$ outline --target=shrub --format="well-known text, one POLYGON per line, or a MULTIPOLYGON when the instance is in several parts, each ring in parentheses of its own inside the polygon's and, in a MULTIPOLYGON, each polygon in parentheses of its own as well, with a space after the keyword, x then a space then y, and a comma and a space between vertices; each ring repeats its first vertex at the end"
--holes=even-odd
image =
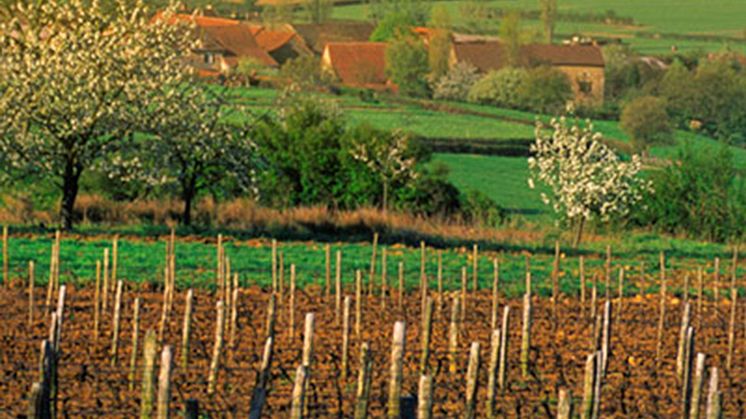
POLYGON ((500 70, 491 72, 475 82, 469 91, 468 97, 468 101, 485 104, 490 104, 502 107, 519 107, 521 100, 520 91, 522 87, 526 82, 528 77, 527 71, 523 69, 510 67, 507 67, 500 70))
POLYGON ((471 190, 462 197, 461 207, 465 220, 471 223, 484 227, 496 227, 503 223, 507 217, 507 212, 483 192, 476 190, 471 190))
POLYGON ((638 210, 631 213, 635 214, 633 222, 640 225, 652 227, 662 232, 677 234, 684 233, 690 236, 717 241, 742 238, 746 231, 746 184, 742 174, 738 173, 731 153, 725 145, 716 153, 705 153, 687 146, 680 153, 676 162, 657 172, 653 173, 651 177, 655 192, 646 194, 638 210))
POLYGON ((326 72, 322 71, 319 57, 313 56, 300 56, 286 62, 280 69, 280 74, 292 83, 303 89, 323 88, 327 87, 331 84, 332 80, 331 76, 326 72))
POLYGON ((630 136, 632 143, 636 150, 640 152, 647 152, 652 145, 668 143, 672 141, 672 129, 666 109, 666 105, 665 100, 651 96, 643 96, 632 101, 625 106, 621 115, 620 124, 621 128, 630 136))
POLYGON ((573 95, 569 80, 565 74, 551 67, 541 66, 529 70, 524 83, 518 88, 519 106, 524 108, 543 113, 559 113, 565 108, 567 101, 571 99, 573 95))
POLYGON ((426 77, 429 70, 428 63, 428 53, 421 41, 413 36, 401 36, 392 41, 386 49, 386 74, 398 87, 401 94, 412 96, 426 96, 428 93, 428 86, 426 81, 426 77))
POLYGON ((397 204, 400 208, 405 209, 417 215, 450 217, 459 213, 461 209, 459 191, 447 180, 448 168, 440 163, 433 167, 425 170, 407 187, 399 191, 397 204))
POLYGON ((433 96, 435 99, 456 100, 466 100, 471 88, 479 79, 478 69, 467 62, 459 62, 454 66, 443 76, 436 81, 433 86, 433 96))

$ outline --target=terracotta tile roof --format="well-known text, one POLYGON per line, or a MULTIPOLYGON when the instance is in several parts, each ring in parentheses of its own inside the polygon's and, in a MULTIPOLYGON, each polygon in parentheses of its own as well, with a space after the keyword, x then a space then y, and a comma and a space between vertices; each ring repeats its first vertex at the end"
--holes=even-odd
MULTIPOLYGON (((604 62, 601 50, 598 46, 588 45, 562 45, 530 44, 521 47, 519 59, 521 65, 535 65, 544 64, 554 66, 570 66, 603 67, 604 62)), ((500 69, 505 65, 505 58, 504 45, 499 41, 494 40, 490 41, 458 42, 453 43, 453 52, 457 61, 469 62, 483 72, 500 69)))
POLYGON ((312 24, 294 24, 293 28, 303 39, 309 47, 317 53, 322 53, 327 43, 354 42, 364 42, 368 41, 374 29, 373 24, 361 22, 330 22, 332 23, 312 24))
POLYGON ((258 45, 265 51, 270 52, 277 50, 298 36, 292 29, 284 27, 279 29, 269 27, 262 25, 249 25, 252 34, 255 38, 258 45))
POLYGON ((339 43, 328 43, 323 57, 328 59, 333 71, 343 84, 352 86, 367 87, 384 87, 387 83, 387 78, 385 72, 385 59, 386 43, 378 42, 343 42, 339 43))

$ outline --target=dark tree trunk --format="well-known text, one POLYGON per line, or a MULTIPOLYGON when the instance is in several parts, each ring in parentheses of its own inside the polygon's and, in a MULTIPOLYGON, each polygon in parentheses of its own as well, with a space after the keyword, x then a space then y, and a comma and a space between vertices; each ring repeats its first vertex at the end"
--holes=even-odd
POLYGON ((79 190, 79 179, 83 169, 73 161, 69 160, 66 165, 63 177, 62 193, 63 193, 60 211, 60 215, 62 222, 62 229, 68 231, 72 229, 74 224, 74 206, 79 190))
POLYGON ((581 216, 578 222, 575 239, 574 238, 573 245, 573 249, 577 249, 581 241, 585 222, 585 218, 581 216))
POLYGON ((184 205, 182 217, 182 224, 185 226, 191 226, 191 215, 193 202, 196 194, 196 179, 192 176, 185 181, 182 187, 182 198, 184 202, 184 205))

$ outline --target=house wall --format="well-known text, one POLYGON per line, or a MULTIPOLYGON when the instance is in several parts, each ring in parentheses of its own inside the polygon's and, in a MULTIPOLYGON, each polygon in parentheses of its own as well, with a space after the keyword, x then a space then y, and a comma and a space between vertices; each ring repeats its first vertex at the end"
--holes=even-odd
POLYGON ((604 97, 605 72, 603 67, 560 66, 555 66, 555 68, 563 72, 569 79, 576 102, 580 104, 593 105, 602 105, 604 97))

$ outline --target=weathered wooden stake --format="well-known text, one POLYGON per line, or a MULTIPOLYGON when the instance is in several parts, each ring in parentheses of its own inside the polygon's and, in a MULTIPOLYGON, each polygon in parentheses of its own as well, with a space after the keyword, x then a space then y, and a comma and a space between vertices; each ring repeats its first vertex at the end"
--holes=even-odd
POLYGON ((325 246, 325 297, 328 298, 331 294, 331 249, 330 244, 327 243, 325 246))
POLYGON ((260 419, 262 416, 262 411, 265 401, 266 401, 267 389, 271 375, 270 374, 270 368, 272 359, 273 345, 273 337, 268 337, 266 341, 263 353, 262 361, 259 372, 250 403, 249 414, 249 419, 260 419))
POLYGON ((153 414, 155 393, 155 361, 157 349, 157 340, 155 332, 149 329, 145 336, 144 345, 142 380, 141 393, 141 402, 140 419, 152 418, 153 414))
POLYGON ((284 278, 285 273, 284 252, 280 251, 278 253, 278 275, 277 279, 278 285, 278 297, 281 303, 283 302, 285 294, 285 282, 284 278))
POLYGON ((94 296, 94 323, 93 327, 94 331, 94 341, 98 340, 99 333, 100 311, 101 303, 100 299, 101 283, 101 263, 98 259, 96 262, 96 276, 94 296))
POLYGON ((108 303, 108 298, 110 285, 109 276, 109 249, 105 248, 103 252, 103 290, 102 309, 105 313, 107 311, 108 303))
POLYGON ((28 286, 29 304, 28 325, 30 329, 33 326, 34 312, 34 296, 35 270, 33 261, 29 261, 28 270, 28 286))
POLYGON ((531 335, 530 337, 532 318, 531 297, 529 293, 524 294, 523 309, 522 334, 520 360, 522 378, 526 380, 529 376, 529 360, 531 341, 531 335))
POLYGON ((368 295, 371 296, 373 295, 374 286, 376 269, 377 253, 378 244, 379 236, 376 231, 373 238, 372 251, 370 263, 369 274, 368 291, 368 295))
POLYGON ((117 283, 115 282, 118 281, 118 242, 119 236, 115 234, 112 244, 111 270, 111 278, 113 283, 117 283))
POLYGON ((692 389, 692 368, 693 356, 695 352, 694 343, 694 337, 695 333, 693 327, 688 327, 686 334, 686 341, 684 351, 684 358, 682 378, 682 412, 684 416, 690 409, 692 389))
POLYGON ((181 365, 182 369, 186 369, 189 361, 190 342, 190 338, 193 304, 193 290, 189 289, 186 296, 184 316, 183 319, 182 342, 181 349, 181 365))
POLYGON ((714 261, 714 272, 713 291, 714 299, 716 303, 716 307, 719 300, 720 282, 720 258, 716 257, 714 261))
POLYGON ((362 295, 363 291, 362 278, 362 274, 360 270, 356 270, 356 284, 355 307, 355 331, 356 339, 361 339, 362 319, 362 295))
POLYGON ((491 318, 491 328, 492 330, 496 329, 497 325, 498 317, 498 303, 499 281, 499 263, 496 257, 493 261, 493 272, 492 295, 491 318))
POLYGON ((700 415, 701 396, 703 387, 705 370, 705 354, 701 353, 697 353, 693 380, 690 400, 689 419, 699 419, 700 415))
POLYGON ((474 243, 473 248, 473 253, 472 260, 473 264, 472 269, 472 291, 475 292, 478 290, 478 245, 474 243))
POLYGON ((580 288, 581 310, 581 314, 584 311, 586 302, 586 280, 585 276, 584 257, 580 255, 579 260, 579 266, 580 288))
POLYGON ((342 295, 341 272, 341 266, 342 254, 340 250, 337 250, 336 253, 335 276, 335 320, 338 325, 340 321, 341 309, 342 295))
MULTIPOLYGON (((273 293, 277 293, 278 289, 277 273, 277 240, 272 238, 271 243, 271 261, 272 283, 272 289, 273 293)), ((219 247, 221 242, 221 237, 219 234, 218 239, 219 247)))
POLYGON ((478 385, 478 376, 480 360, 479 355, 480 346, 478 342, 472 342, 470 349, 466 380, 466 401, 465 406, 464 419, 474 419, 476 416, 476 400, 478 385))
POLYGON ((703 287, 704 289, 703 280, 703 270, 701 266, 697 268, 697 279, 698 283, 697 288, 697 312, 698 324, 701 326, 703 311, 702 313, 703 303, 703 287))
POLYGON ((502 324, 500 341, 498 375, 498 386, 500 390, 505 391, 507 387, 508 359, 509 331, 509 324, 510 308, 507 304, 503 310, 502 324))
POLYGON ((232 290, 231 303, 230 327, 229 340, 229 347, 231 348, 231 352, 235 350, 237 330, 238 312, 237 308, 238 302, 239 291, 236 287, 232 290))
POLYGON ((611 339, 611 325, 612 321, 611 316, 611 300, 606 300, 604 304, 603 320, 603 324, 601 342, 602 365, 601 376, 605 377, 608 368, 611 346, 610 347, 611 339))
POLYGON ((303 419, 303 415, 305 400, 306 372, 306 369, 302 364, 297 368, 292 392, 292 398, 290 416, 291 419, 303 419))
POLYGON ((370 391, 371 377, 372 361, 369 346, 367 342, 363 342, 361 346, 360 359, 360 363, 355 401, 354 416, 355 419, 365 419, 368 415, 368 403, 370 391))
POLYGON ((442 316, 443 304, 444 297, 443 282, 443 273, 442 254, 442 250, 439 249, 437 253, 437 271, 436 276, 438 292, 438 298, 437 302, 438 306, 437 308, 438 316, 442 316))
POLYGON ((464 265, 461 270, 461 312, 460 314, 462 323, 465 319, 465 316, 467 308, 467 269, 464 265))
POLYGON ((117 362, 118 352, 119 332, 120 324, 121 308, 122 286, 122 281, 118 281, 116 290, 114 306, 114 312, 112 324, 112 344, 110 353, 111 357, 111 362, 112 366, 115 366, 117 362))
POLYGON ((689 273, 685 273, 684 278, 683 300, 686 303, 690 302, 689 301, 690 287, 690 278, 689 273))
POLYGON ((558 408, 557 419, 572 419, 572 395, 571 390, 564 388, 559 389, 558 404, 558 408))
POLYGON ((596 318, 597 309, 598 289, 598 275, 593 273, 592 277, 591 300, 590 314, 590 318, 592 319, 596 318))
POLYGON ((603 382, 603 374, 601 362, 603 358, 601 352, 597 350, 596 359, 596 367, 595 371, 596 375, 594 382, 594 392, 593 401, 592 416, 594 419, 598 419, 600 416, 600 411, 601 397, 603 382))
POLYGON ((388 286, 387 281, 387 251, 384 246, 381 253, 381 295, 380 293, 381 299, 381 309, 386 311, 387 291, 388 286))
POLYGON ((432 415, 433 397, 432 398, 433 388, 433 381, 431 375, 421 375, 420 377, 418 389, 418 396, 417 419, 431 419, 432 415))
POLYGON ((677 350, 676 367, 676 375, 679 380, 683 379, 685 356, 686 334, 690 324, 690 305, 686 302, 683 309, 677 350))
POLYGON ((731 372, 735 341, 735 326, 738 303, 738 292, 736 288, 732 286, 731 291, 731 310, 729 319, 728 334, 727 356, 726 359, 726 369, 731 372))
POLYGON ((501 333, 500 329, 493 329, 491 337, 490 348, 490 353, 488 369, 488 378, 487 397, 485 413, 486 417, 490 419, 495 417, 495 405, 497 393, 497 383, 499 363, 501 333))
MULTIPOLYGON (((314 333, 315 317, 314 313, 306 313, 304 325, 304 336, 302 354, 302 363, 305 368, 306 376, 305 380, 306 392, 311 379, 311 375, 314 353, 314 333)), ((308 409, 307 402, 304 400, 304 416, 308 415, 308 409)))
POLYGON ((585 365, 585 371, 583 385, 583 398, 580 416, 583 419, 591 419, 593 411, 595 382, 596 376, 596 352, 594 352, 588 356, 585 365))
POLYGON ((351 296, 345 296, 344 302, 342 339, 341 370, 342 382, 346 384, 349 368, 349 340, 350 318, 351 296))
POLYGON ((710 379, 708 393, 706 412, 706 419, 719 419, 722 417, 721 394, 719 387, 719 376, 717 367, 710 367, 710 379))
POLYGON ((130 391, 134 390, 136 375, 137 359, 139 340, 140 308, 140 298, 135 298, 133 305, 133 318, 132 341, 132 347, 130 359, 130 363, 128 377, 130 391))
POLYGON ((660 366, 662 355, 663 334, 664 332, 666 308, 666 283, 665 262, 665 258, 662 251, 660 254, 660 312, 657 335, 656 354, 656 365, 660 366))
POLYGON ((607 245, 606 251, 605 272, 605 299, 609 301, 611 288, 610 284, 611 278, 611 246, 607 245))
POLYGON ((295 305, 296 283, 295 265, 291 263, 290 270, 290 290, 289 295, 288 318, 288 333, 291 340, 294 338, 295 326, 295 305))
POLYGON ((400 400, 401 394, 403 365, 406 339, 406 327, 404 321, 397 321, 394 326, 391 357, 391 365, 388 398, 387 416, 391 419, 399 419, 401 416, 401 405, 400 400))
POLYGON ((50 417, 49 413, 44 412, 45 404, 49 402, 44 397, 44 382, 33 382, 29 397, 29 401, 28 418, 33 419, 45 419, 50 417))
POLYGON ((460 310, 461 312, 460 300, 458 296, 453 298, 449 330, 449 343, 448 347, 449 369, 449 373, 456 373, 458 369, 457 359, 458 345, 458 339, 461 320, 460 310))
POLYGON ((272 294, 269 299, 268 304, 266 323, 266 333, 267 337, 275 337, 276 309, 276 297, 272 294))
POLYGON ((398 264, 398 298, 397 300, 398 308, 401 312, 403 310, 403 306, 404 284, 404 267, 403 262, 400 261, 398 264))
POLYGON ((554 255, 553 268, 551 273, 552 287, 552 300, 551 298, 552 306, 552 324, 553 328, 556 328, 557 314, 557 301, 559 297, 559 286, 560 264, 560 256, 561 258, 560 250, 559 241, 555 241, 555 251, 554 255))
POLYGON ((172 350, 170 345, 165 345, 162 350, 159 375, 158 380, 157 416, 158 419, 167 419, 170 417, 169 410, 169 405, 171 393, 171 384, 172 358, 172 350))
POLYGON ((421 347, 420 370, 420 374, 425 375, 428 371, 428 365, 430 354, 430 343, 432 327, 432 322, 433 302, 431 297, 427 297, 425 310, 422 314, 421 337, 421 347))
POLYGON ((223 344, 224 324, 224 304, 222 300, 217 302, 216 308, 217 314, 215 338, 208 379, 208 395, 212 395, 215 392, 218 371, 223 344))

